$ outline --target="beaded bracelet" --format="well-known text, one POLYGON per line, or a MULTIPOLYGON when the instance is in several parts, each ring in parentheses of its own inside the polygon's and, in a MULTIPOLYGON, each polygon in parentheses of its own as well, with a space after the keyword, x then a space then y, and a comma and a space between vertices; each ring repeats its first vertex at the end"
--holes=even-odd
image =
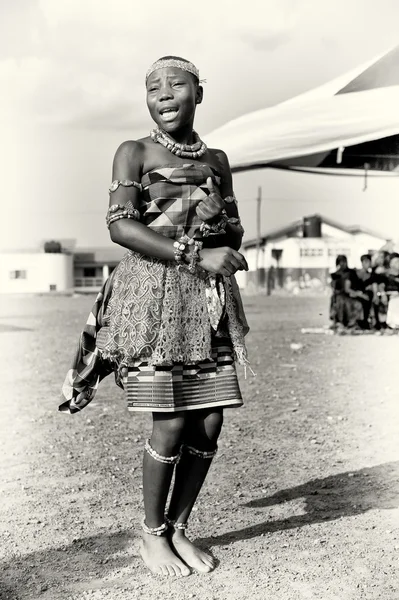
POLYGON ((190 262, 188 266, 188 270, 193 274, 195 273, 197 269, 197 265, 200 260, 199 252, 202 250, 203 246, 203 242, 201 241, 195 240, 194 242, 194 246, 192 256, 191 254, 190 262))
POLYGON ((189 237, 189 236, 185 234, 178 240, 173 243, 174 249, 174 256, 176 261, 179 265, 183 264, 184 260, 183 259, 183 255, 185 251, 187 246, 194 244, 194 239, 189 237))
POLYGON ((206 222, 202 222, 200 228, 204 238, 212 234, 222 234, 226 233, 226 227, 228 224, 236 226, 240 231, 243 235, 244 230, 241 224, 241 220, 236 217, 228 217, 226 211, 223 209, 221 213, 221 219, 216 223, 211 224, 206 222))

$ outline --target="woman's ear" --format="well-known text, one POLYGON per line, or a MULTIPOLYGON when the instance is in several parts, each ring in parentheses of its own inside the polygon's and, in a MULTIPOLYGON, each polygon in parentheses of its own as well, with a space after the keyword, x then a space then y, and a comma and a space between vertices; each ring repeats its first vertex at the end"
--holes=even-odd
POLYGON ((196 94, 196 98, 195 100, 196 104, 201 104, 203 99, 203 88, 200 84, 199 86, 198 84, 196 94))

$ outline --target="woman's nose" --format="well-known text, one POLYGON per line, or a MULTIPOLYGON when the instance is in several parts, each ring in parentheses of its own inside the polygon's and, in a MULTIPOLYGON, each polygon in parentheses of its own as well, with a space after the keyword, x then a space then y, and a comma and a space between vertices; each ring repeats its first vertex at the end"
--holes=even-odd
POLYGON ((162 100, 164 100, 169 99, 173 97, 173 95, 172 91, 170 87, 164 86, 160 91, 159 99, 162 100))

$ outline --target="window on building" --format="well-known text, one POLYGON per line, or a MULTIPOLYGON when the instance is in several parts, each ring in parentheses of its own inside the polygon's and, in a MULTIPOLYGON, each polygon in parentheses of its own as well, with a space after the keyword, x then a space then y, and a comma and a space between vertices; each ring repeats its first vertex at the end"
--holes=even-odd
POLYGON ((49 286, 49 290, 52 291, 57 291, 57 285, 55 284, 50 284, 49 286))
POLYGON ((12 270, 14 271, 10 271, 9 274, 10 279, 26 279, 27 277, 27 271, 25 270, 12 270))
POLYGON ((347 248, 329 248, 328 251, 328 256, 331 257, 336 257, 339 255, 343 255, 347 256, 347 257, 351 255, 351 250, 347 248))
POLYGON ((300 251, 300 256, 303 257, 322 257, 324 254, 324 249, 322 248, 301 248, 300 251))
POLYGON ((84 268, 83 269, 83 277, 91 278, 96 277, 96 268, 94 267, 86 267, 84 268))

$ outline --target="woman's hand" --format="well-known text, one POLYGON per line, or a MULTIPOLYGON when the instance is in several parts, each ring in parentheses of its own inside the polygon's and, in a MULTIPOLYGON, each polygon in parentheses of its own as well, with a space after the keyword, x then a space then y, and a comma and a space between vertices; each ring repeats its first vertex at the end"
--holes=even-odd
POLYGON ((248 271, 248 266, 246 260, 242 254, 229 247, 221 247, 209 249, 203 248, 199 253, 200 261, 199 266, 210 273, 219 274, 226 276, 230 276, 234 274, 239 270, 244 270, 248 271))
POLYGON ((224 202, 219 193, 217 192, 211 177, 207 178, 207 186, 210 192, 210 193, 204 200, 200 201, 196 208, 196 213, 199 218, 203 221, 209 221, 213 219, 219 215, 222 211, 224 207, 224 202))

